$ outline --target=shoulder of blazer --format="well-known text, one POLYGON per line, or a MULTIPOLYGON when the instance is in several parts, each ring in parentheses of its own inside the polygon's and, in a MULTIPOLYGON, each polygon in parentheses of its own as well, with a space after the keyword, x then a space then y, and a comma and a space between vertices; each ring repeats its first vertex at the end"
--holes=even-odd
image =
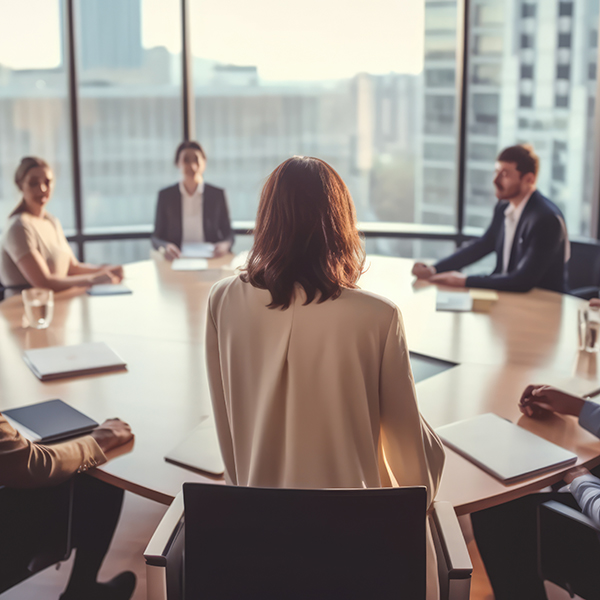
POLYGON ((542 218, 552 216, 558 216, 564 220, 562 213, 558 207, 550 200, 544 196, 537 190, 536 190, 531 196, 524 211, 524 216, 526 215, 534 216, 538 218, 542 218))
POLYGON ((224 201, 225 195, 225 189, 218 187, 205 183, 204 191, 203 196, 205 201, 210 203, 215 202, 224 201))
POLYGON ((171 186, 164 188, 159 191, 159 200, 163 199, 167 202, 171 201, 174 199, 178 199, 181 197, 181 193, 179 189, 179 185, 178 183, 171 186))
POLYGON ((224 188, 222 188, 206 183, 205 182, 204 190, 204 194, 209 194, 220 195, 224 194, 224 188))

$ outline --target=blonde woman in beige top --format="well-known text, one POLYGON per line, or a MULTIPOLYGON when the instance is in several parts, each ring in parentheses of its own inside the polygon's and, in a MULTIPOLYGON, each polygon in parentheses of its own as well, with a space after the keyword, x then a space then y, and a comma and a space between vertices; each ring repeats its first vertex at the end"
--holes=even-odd
POLYGON ((2 240, 0 255, 0 283, 14 290, 32 286, 60 291, 76 286, 84 287, 102 283, 119 283, 123 277, 123 270, 121 266, 97 266, 80 263, 74 256, 58 220, 46 211, 46 206, 50 199, 54 181, 52 170, 44 160, 34 157, 24 157, 15 174, 15 182, 22 194, 22 200, 10 215, 2 240))
MULTIPOLYGON (((301 488, 347 488, 424 485, 431 503, 439 486, 445 455, 440 440, 419 413, 401 314, 390 300, 358 289, 356 285, 364 263, 364 253, 357 229, 353 202, 343 181, 331 167, 317 158, 295 157, 282 163, 270 176, 263 189, 256 224, 254 245, 244 274, 219 281, 211 290, 207 324, 207 364, 213 407, 228 483, 236 485, 301 488)), ((438 598, 435 556, 430 538, 428 546, 428 598, 438 598)))

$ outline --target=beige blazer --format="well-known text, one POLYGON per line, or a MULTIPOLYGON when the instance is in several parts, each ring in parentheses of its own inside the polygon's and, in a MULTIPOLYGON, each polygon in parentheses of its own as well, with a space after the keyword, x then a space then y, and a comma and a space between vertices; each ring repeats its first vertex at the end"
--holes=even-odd
MULTIPOLYGON (((429 502, 434 499, 441 477, 444 460, 443 444, 419 413, 401 314, 392 301, 362 290, 344 290, 338 299, 304 305, 306 294, 298 285, 295 299, 287 310, 265 308, 271 301, 270 293, 231 277, 214 284, 210 294, 207 327, 207 365, 214 414, 226 471, 226 481, 231 484, 263 487, 340 488, 422 485, 427 487, 429 502)), ((428 549, 428 599, 437 597, 437 578, 431 543, 428 549)))
POLYGON ((26 439, 10 425, 0 413, 0 486, 6 486, 18 488, 34 488, 58 484, 77 472, 85 471, 97 465, 105 463, 107 459, 95 440, 90 435, 69 441, 48 446, 39 445, 26 439))

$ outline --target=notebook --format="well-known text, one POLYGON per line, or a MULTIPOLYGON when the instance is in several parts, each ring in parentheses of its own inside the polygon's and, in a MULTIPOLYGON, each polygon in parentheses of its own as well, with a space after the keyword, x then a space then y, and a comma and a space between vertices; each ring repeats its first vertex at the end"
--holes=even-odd
POLYGON ((25 437, 32 441, 46 443, 60 440, 89 433, 98 426, 98 423, 59 399, 56 399, 4 411, 3 414, 10 423, 25 437))
POLYGON ((484 470, 505 483, 511 483, 549 471, 575 463, 577 459, 576 455, 492 413, 488 413, 437 428, 436 431, 445 444, 484 470))
POLYGON ((86 292, 89 295, 95 296, 116 295, 130 294, 132 293, 131 289, 126 286, 122 284, 98 284, 89 288, 86 292))
POLYGON ((23 358, 36 376, 42 381, 46 381, 64 377, 78 376, 122 369, 126 367, 125 361, 119 356, 103 341, 69 346, 58 346, 28 350, 24 352, 23 358))
POLYGON ((215 248, 215 244, 209 243, 182 243, 181 254, 182 258, 212 258, 214 253, 215 248))
POLYGON ((171 266, 172 270, 179 271, 199 271, 208 269, 208 260, 201 258, 182 258, 180 259, 174 259, 171 266))
POLYGON ((464 292, 451 292, 440 290, 438 290, 436 300, 436 310, 441 311, 464 312, 470 312, 473 307, 473 299, 471 295, 468 291, 464 292))
POLYGON ((214 422, 210 419, 197 426, 190 434, 165 456, 165 461, 195 472, 222 475, 225 469, 214 422))

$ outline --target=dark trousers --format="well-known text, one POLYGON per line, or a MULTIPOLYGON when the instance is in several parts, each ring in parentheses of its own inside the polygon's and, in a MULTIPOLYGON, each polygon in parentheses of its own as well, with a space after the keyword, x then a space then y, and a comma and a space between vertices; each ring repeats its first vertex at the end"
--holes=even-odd
MULTIPOLYGON (((533 494, 489 509, 470 514, 476 541, 495 595, 495 600, 548 600, 543 583, 538 576, 537 559, 537 510, 539 505, 549 500, 553 500, 578 509, 576 501, 570 493, 549 492, 533 494)), ((600 476, 600 468, 596 468, 593 472, 596 476, 600 476)))
POLYGON ((72 479, 55 487, 30 490, 20 490, 4 488, 0 490, 0 592, 10 588, 41 568, 66 558, 72 547, 77 549, 68 589, 83 591, 94 584, 99 570, 111 542, 120 514, 124 492, 119 489, 87 475, 77 475, 72 479))

